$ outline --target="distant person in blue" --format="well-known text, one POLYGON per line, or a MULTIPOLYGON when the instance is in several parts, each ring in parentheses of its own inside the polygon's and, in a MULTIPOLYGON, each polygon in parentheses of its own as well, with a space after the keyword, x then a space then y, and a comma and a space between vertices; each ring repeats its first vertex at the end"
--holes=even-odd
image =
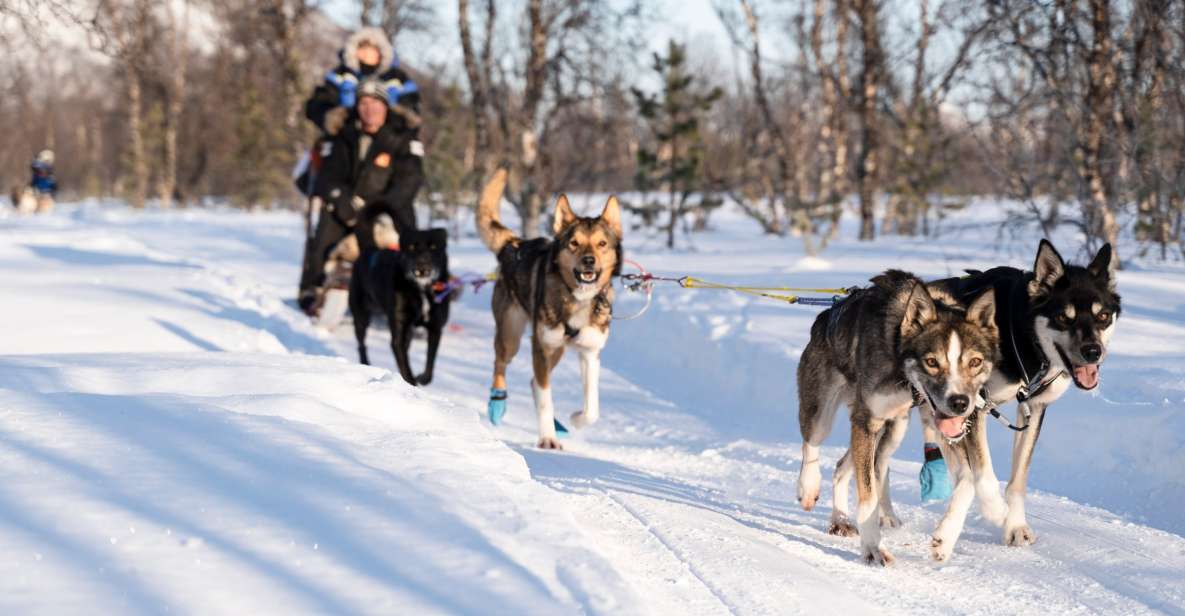
POLYGON ((57 185, 53 170, 54 156, 52 150, 46 149, 40 152, 31 164, 32 179, 29 186, 39 195, 47 195, 52 196, 56 193, 57 185))
POLYGON ((420 99, 418 85, 401 69, 390 40, 380 28, 367 27, 350 34, 339 53, 339 64, 327 73, 324 82, 317 86, 306 104, 306 117, 321 129, 326 135, 335 136, 349 119, 354 119, 358 84, 365 78, 375 78, 386 88, 390 107, 400 130, 416 131, 420 125, 419 111, 420 99))

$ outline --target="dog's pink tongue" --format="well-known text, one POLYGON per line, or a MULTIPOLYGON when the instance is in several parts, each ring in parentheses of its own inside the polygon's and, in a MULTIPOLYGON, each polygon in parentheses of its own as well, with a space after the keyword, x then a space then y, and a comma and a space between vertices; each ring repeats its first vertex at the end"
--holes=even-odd
POLYGON ((1075 366, 1073 370, 1075 380, 1081 388, 1089 390, 1095 388, 1099 381, 1099 370, 1097 364, 1089 364, 1091 365, 1075 366))
POLYGON ((964 418, 960 417, 941 417, 936 419, 937 427, 941 433, 950 438, 958 438, 962 433, 962 429, 964 422, 964 418))

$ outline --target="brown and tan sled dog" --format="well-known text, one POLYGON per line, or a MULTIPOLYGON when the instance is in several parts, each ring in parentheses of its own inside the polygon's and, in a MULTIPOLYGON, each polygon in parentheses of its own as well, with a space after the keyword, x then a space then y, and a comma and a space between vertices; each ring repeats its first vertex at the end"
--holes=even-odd
POLYGON ((507 180, 507 172, 500 169, 483 189, 476 218, 479 235, 499 260, 499 277, 493 292, 492 309, 496 325, 494 345, 495 355, 490 420, 496 425, 505 411, 506 368, 517 353, 523 333, 530 324, 533 373, 532 388, 539 425, 539 448, 561 449, 557 436, 550 375, 568 347, 580 354, 584 409, 572 415, 571 420, 577 429, 592 424, 599 418, 599 354, 608 337, 613 299, 612 276, 619 274, 622 260, 622 228, 620 207, 616 198, 611 196, 599 217, 578 217, 564 195, 557 200, 553 225, 554 237, 523 240, 500 222, 499 206, 507 180))

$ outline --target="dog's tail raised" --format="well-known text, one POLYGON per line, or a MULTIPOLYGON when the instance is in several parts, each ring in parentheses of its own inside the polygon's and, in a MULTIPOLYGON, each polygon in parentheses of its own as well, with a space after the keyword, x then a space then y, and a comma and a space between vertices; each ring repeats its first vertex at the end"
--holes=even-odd
POLYGON ((481 194, 476 217, 477 230, 483 242, 493 253, 498 254, 505 245, 517 239, 514 233, 500 221, 500 204, 507 181, 508 174, 506 169, 500 167, 484 187, 481 194))

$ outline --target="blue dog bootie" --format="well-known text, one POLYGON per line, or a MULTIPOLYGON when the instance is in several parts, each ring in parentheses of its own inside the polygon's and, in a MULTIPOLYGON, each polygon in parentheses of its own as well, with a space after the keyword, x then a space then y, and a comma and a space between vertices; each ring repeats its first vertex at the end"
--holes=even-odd
POLYGON ((931 501, 944 501, 951 497, 952 489, 948 469, 939 447, 934 443, 924 443, 925 461, 919 475, 921 490, 921 499, 923 503, 931 501))
POLYGON ((507 401, 508 395, 506 389, 491 388, 490 393, 490 398, 488 404, 488 416, 490 423, 496 426, 499 425, 507 410, 507 401))
POLYGON ((567 438, 570 434, 569 430, 562 424, 557 420, 553 419, 554 426, 557 438, 567 438))

